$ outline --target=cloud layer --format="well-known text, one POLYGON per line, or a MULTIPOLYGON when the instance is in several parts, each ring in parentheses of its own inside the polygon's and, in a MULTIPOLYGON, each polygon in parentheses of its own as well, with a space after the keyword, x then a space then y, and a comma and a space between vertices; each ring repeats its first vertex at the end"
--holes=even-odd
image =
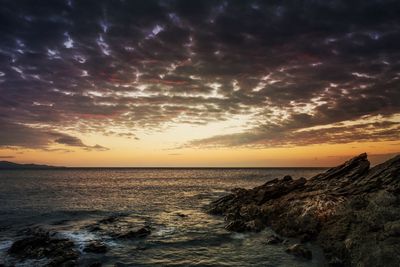
POLYGON ((141 129, 157 129, 182 123, 199 124, 227 120, 235 115, 250 114, 252 118, 245 122, 246 131, 228 135, 220 135, 190 142, 188 146, 244 146, 265 147, 365 141, 395 140, 399 138, 400 90, 400 3, 394 0, 370 1, 321 0, 270 2, 266 1, 13 1, 3 1, 0 10, 0 128, 0 147, 50 148, 54 143, 86 149, 106 149, 100 145, 90 146, 68 132, 99 133, 106 135, 122 135, 108 130, 109 126, 123 129, 123 135, 137 139, 135 132, 141 129))

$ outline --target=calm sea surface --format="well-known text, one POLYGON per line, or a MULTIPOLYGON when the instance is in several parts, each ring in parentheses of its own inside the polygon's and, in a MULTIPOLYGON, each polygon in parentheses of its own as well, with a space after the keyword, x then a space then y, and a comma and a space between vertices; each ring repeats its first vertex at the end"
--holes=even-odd
POLYGON ((20 170, 0 171, 0 263, 14 263, 18 266, 40 266, 44 263, 34 261, 16 262, 5 253, 15 239, 21 238, 18 233, 21 229, 38 226, 55 232, 74 241, 78 249, 83 253, 80 262, 83 267, 94 260, 103 262, 103 266, 321 266, 322 262, 319 249, 311 246, 315 257, 309 262, 299 260, 285 253, 285 246, 271 246, 264 243, 271 230, 267 229, 260 233, 252 233, 240 234, 227 232, 224 228, 223 217, 204 214, 203 207, 209 202, 228 193, 230 189, 237 187, 251 188, 272 179, 290 175, 296 178, 303 177, 309 178, 323 170, 313 169, 273 169, 79 169, 57 170, 20 170), (88 227, 111 215, 119 215, 120 219, 112 226, 115 231, 122 230, 126 227, 149 225, 153 228, 151 235, 141 240, 122 240, 113 238, 107 234, 90 231, 88 227), (98 240, 105 243, 109 248, 108 252, 100 255, 82 252, 83 247, 91 240, 98 240))

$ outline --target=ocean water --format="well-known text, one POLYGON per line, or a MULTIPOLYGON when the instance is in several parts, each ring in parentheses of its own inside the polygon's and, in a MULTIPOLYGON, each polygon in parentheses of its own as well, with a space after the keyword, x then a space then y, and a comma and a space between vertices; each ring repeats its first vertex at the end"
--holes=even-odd
POLYGON ((273 233, 269 228, 259 233, 232 233, 225 230, 223 217, 206 214, 202 208, 211 201, 226 194, 234 187, 251 188, 262 184, 269 180, 289 175, 295 178, 304 177, 309 178, 323 170, 318 169, 276 168, 266 169, 77 169, 55 170, 20 170, 0 171, 0 263, 12 263, 18 266, 42 266, 44 261, 18 261, 5 253, 15 239, 21 238, 21 230, 31 227, 39 227, 50 230, 58 235, 73 240, 81 252, 80 265, 85 266, 94 261, 100 261, 105 266, 322 266, 323 258, 320 249, 314 245, 309 244, 314 256, 312 261, 302 261, 286 253, 283 245, 273 246, 264 244, 267 236, 273 233), (109 233, 127 230, 149 224, 153 231, 147 238, 127 240, 115 238, 109 233), (83 253, 84 245, 93 240, 97 240, 106 244, 109 249, 105 254, 83 253), (112 224, 102 225, 104 231, 98 232, 90 230, 90 226, 99 225, 99 220, 114 215, 119 217, 112 224))

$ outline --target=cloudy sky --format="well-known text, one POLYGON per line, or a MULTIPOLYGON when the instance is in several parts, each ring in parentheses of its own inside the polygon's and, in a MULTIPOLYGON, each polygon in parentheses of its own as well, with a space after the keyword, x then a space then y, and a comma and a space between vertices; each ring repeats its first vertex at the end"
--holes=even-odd
POLYGON ((76 166, 325 166, 334 164, 345 158, 365 151, 378 160, 391 156, 400 150, 400 2, 396 0, 371 0, 215 1, 162 0, 158 1, 101 1, 97 0, 33 1, 1 0, 0 10, 0 158, 6 160, 76 166))

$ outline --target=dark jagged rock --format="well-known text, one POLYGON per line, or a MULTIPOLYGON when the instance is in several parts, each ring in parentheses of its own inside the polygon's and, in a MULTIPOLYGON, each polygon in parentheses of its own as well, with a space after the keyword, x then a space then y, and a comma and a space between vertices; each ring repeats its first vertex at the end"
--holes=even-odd
POLYGON ((235 220, 230 222, 224 227, 229 231, 239 232, 243 232, 247 230, 247 228, 245 222, 242 220, 235 220))
POLYGON ((273 245, 283 243, 284 240, 278 236, 276 235, 272 235, 268 237, 266 241, 266 244, 273 245))
POLYGON ((175 213, 176 216, 182 218, 187 218, 188 216, 189 215, 179 212, 175 213))
POLYGON ((330 169, 308 180, 304 178, 296 179, 286 176, 282 179, 275 179, 252 189, 233 189, 232 193, 214 201, 208 207, 209 213, 224 216, 227 224, 226 229, 232 231, 256 231, 247 225, 257 219, 262 225, 269 226, 280 235, 299 238, 303 242, 316 240, 323 247, 330 266, 397 266, 400 260, 400 155, 370 169, 370 164, 365 153, 348 161, 341 165, 330 169))
POLYGON ((94 253, 106 253, 108 249, 106 245, 102 243, 97 241, 92 241, 94 242, 91 242, 87 245, 86 246, 83 251, 85 252, 94 253))
POLYGON ((30 235, 14 242, 8 251, 9 254, 17 258, 24 259, 29 258, 34 259, 38 259, 47 258, 50 260, 47 266, 77 266, 76 262, 79 255, 77 251, 75 250, 73 242, 67 239, 63 239, 54 237, 50 233, 43 230, 38 229, 34 229, 26 232, 30 235))
POLYGON ((313 259, 312 258, 312 252, 308 249, 302 245, 298 244, 294 244, 286 249, 286 252, 295 256, 301 258, 309 260, 313 259))
POLYGON ((103 228, 98 224, 92 224, 94 225, 89 225, 85 227, 89 232, 98 232, 103 230, 103 228))
POLYGON ((119 220, 119 216, 115 215, 111 215, 113 216, 110 216, 106 218, 99 220, 98 223, 103 224, 107 224, 114 223, 119 220))
POLYGON ((151 234, 151 230, 149 226, 145 226, 137 230, 133 231, 132 230, 127 232, 127 233, 120 234, 116 236, 117 238, 126 239, 143 238, 144 238, 151 234))

